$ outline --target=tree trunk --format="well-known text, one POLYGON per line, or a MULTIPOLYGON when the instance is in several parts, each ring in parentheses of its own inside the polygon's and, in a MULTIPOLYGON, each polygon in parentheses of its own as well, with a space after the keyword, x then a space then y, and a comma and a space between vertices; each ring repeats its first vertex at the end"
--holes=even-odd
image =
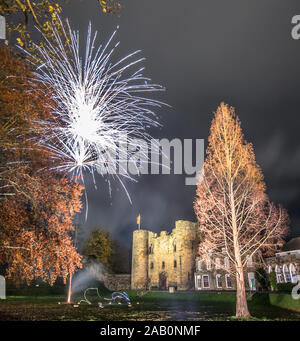
POLYGON ((235 204, 232 185, 231 183, 230 192, 231 209, 232 219, 232 227, 233 239, 234 253, 236 265, 236 288, 237 286, 236 295, 236 318, 246 318, 251 316, 248 309, 245 287, 244 273, 243 269, 241 256, 239 242, 239 235, 237 226, 237 222, 235 208, 235 204))
POLYGON ((237 269, 236 280, 237 287, 236 294, 236 317, 239 318, 247 318, 251 316, 248 309, 246 293, 245 286, 244 274, 242 269, 237 269))
POLYGON ((67 299, 67 303, 71 303, 72 289, 72 273, 70 273, 69 278, 69 283, 68 292, 67 299))

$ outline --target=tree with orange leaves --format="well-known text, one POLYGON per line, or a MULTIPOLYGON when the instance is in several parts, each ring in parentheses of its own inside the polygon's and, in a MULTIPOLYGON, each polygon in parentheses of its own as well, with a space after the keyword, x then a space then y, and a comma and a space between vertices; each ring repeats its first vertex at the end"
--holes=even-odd
POLYGON ((46 150, 42 150, 35 145, 33 137, 40 132, 35 131, 35 121, 49 118, 51 114, 51 106, 50 97, 45 96, 45 91, 41 92, 31 81, 33 75, 28 65, 21 56, 17 56, 7 48, 0 48, 0 125, 1 129, 0 185, 0 264, 6 265, 7 276, 18 282, 25 280, 29 283, 35 278, 41 278, 52 285, 58 277, 63 277, 65 282, 68 275, 74 273, 77 267, 81 267, 80 256, 73 245, 70 233, 73 229, 72 221, 76 213, 80 211, 82 186, 75 179, 71 179, 51 169, 53 165, 51 159, 46 150))
MULTIPOLYGON (((17 34, 16 39, 19 45, 29 49, 33 48, 32 43, 30 26, 31 28, 33 23, 39 30, 42 35, 48 39, 52 37, 53 33, 50 24, 51 21, 59 32, 61 32, 61 28, 57 16, 61 14, 64 4, 68 2, 67 0, 34 0, 36 1, 28 0, 0 0, 0 14, 6 18, 6 27, 9 39, 13 33, 17 34)), ((99 4, 103 12, 118 15, 122 7, 119 1, 113 0, 96 0, 99 4)))
POLYGON ((195 211, 203 237, 203 240, 199 246, 199 254, 202 259, 210 259, 213 264, 217 258, 222 259, 226 256, 229 260, 229 264, 221 264, 224 270, 236 277, 237 290, 236 311, 236 317, 241 318, 250 316, 248 309, 245 287, 244 270, 249 258, 255 259, 261 254, 268 255, 278 249, 283 243, 283 237, 287 234, 288 224, 288 216, 286 211, 270 202, 266 192, 266 188, 261 170, 256 163, 252 144, 245 141, 239 120, 235 115, 235 110, 222 102, 215 114, 211 127, 203 170, 200 174, 194 204, 195 211))

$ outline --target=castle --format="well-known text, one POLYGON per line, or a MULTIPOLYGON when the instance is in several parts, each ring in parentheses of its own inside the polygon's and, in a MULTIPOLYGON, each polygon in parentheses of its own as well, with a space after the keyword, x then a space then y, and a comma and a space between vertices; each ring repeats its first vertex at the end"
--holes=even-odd
MULTIPOLYGON (((197 223, 183 220, 179 220, 175 222, 175 227, 169 235, 165 230, 159 234, 143 229, 133 231, 132 258, 131 289, 135 290, 147 288, 163 290, 168 290, 171 286, 177 290, 235 290, 236 287, 235 278, 231 278, 230 274, 226 270, 226 263, 229 262, 225 254, 223 258, 215 259, 211 262, 204 262, 199 259, 198 253, 198 249, 200 241, 200 235, 197 223), (225 270, 220 266, 225 264, 225 270)), ((276 253, 275 257, 266 258, 261 265, 269 273, 275 269, 277 283, 297 283, 300 275, 300 238, 294 238, 283 247, 282 252, 276 253)), ((257 290, 258 288, 255 277, 255 265, 250 258, 245 269, 245 282, 247 290, 257 290)))
POLYGON ((194 288, 194 281, 195 263, 197 255, 198 246, 200 241, 199 234, 199 230, 196 223, 183 220, 179 220, 175 222, 175 227, 169 235, 166 231, 162 231, 159 235, 150 231, 141 229, 133 231, 132 260, 131 289, 141 289, 147 287, 155 289, 165 290, 169 287, 173 287, 178 290, 188 290, 194 288))

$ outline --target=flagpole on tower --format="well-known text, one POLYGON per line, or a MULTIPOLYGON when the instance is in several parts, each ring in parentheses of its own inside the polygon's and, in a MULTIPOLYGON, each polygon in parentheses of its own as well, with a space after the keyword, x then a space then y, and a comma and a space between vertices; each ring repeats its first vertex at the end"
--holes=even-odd
POLYGON ((141 217, 140 213, 137 218, 137 223, 139 231, 140 229, 141 217))

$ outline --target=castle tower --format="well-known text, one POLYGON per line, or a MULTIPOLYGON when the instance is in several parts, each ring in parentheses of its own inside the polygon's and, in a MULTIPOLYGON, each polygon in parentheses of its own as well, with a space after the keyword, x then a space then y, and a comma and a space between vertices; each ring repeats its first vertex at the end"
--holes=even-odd
POLYGON ((199 236, 198 231, 197 224, 189 221, 182 220, 178 220, 175 224, 174 235, 177 241, 178 255, 178 261, 177 282, 177 286, 178 290, 185 290, 193 288, 193 278, 195 262, 195 258, 197 254, 197 248, 199 241, 199 236))
POLYGON ((133 231, 132 255, 132 262, 131 285, 131 289, 142 289, 146 287, 148 279, 148 238, 149 232, 145 230, 139 230, 141 229, 133 231))

